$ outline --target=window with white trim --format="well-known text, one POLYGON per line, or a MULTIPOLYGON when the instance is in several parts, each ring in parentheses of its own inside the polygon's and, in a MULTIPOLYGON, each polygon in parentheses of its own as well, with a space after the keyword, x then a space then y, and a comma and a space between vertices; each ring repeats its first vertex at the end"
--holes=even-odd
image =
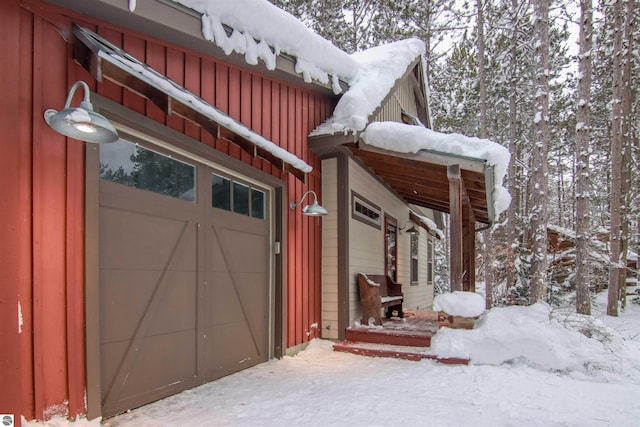
POLYGON ((379 229, 381 228, 381 208, 363 198, 363 197, 352 191, 352 218, 379 229))
POLYGON ((427 282, 432 284, 434 277, 434 270, 433 266, 434 254, 434 244, 433 237, 427 234, 427 282))
POLYGON ((419 263, 418 256, 418 252, 419 240, 420 234, 416 233, 412 233, 410 236, 411 254, 411 285, 418 285, 419 281, 418 269, 419 263))

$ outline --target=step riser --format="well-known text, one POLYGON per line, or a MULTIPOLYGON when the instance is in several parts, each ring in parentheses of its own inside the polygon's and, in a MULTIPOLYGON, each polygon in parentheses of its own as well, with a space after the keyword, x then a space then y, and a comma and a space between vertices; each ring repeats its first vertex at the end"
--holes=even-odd
POLYGON ((371 349, 361 348, 351 345, 335 344, 333 347, 334 351, 342 352, 371 357, 382 357, 399 359, 413 361, 418 361, 426 359, 434 360, 442 364, 455 365, 469 365, 469 359, 455 358, 438 358, 437 356, 428 354, 404 352, 390 351, 382 349, 371 349))
POLYGON ((421 347, 430 347, 431 337, 422 335, 399 335, 387 334, 376 332, 369 332, 352 329, 347 329, 345 332, 345 338, 350 341, 364 342, 378 344, 388 344, 404 346, 421 347))
POLYGON ((378 350, 365 349, 349 347, 343 347, 336 345, 334 347, 334 351, 343 352, 359 355, 367 356, 372 357, 379 357, 394 358, 413 361, 418 361, 426 358, 428 356, 411 353, 390 353, 378 350))

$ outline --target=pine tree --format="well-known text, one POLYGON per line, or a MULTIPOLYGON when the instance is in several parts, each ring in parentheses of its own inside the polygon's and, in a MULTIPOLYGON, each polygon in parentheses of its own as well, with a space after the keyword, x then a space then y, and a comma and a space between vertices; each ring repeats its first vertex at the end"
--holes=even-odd
POLYGON ((618 316, 618 302, 620 298, 620 277, 623 270, 621 264, 621 215, 622 165, 623 135, 622 131, 623 121, 622 101, 623 79, 623 34, 624 30, 623 25, 624 19, 623 15, 622 0, 613 0, 613 68, 612 83, 613 87, 611 133, 611 175, 610 230, 610 265, 607 315, 618 316))
POLYGON ((536 37, 535 57, 536 65, 536 72, 534 84, 535 90, 535 99, 533 132, 534 136, 532 152, 532 178, 529 191, 530 199, 529 214, 532 234, 531 249, 531 291, 530 302, 535 303, 546 299, 547 281, 547 181, 549 134, 549 0, 536 0, 534 4, 534 10, 536 37))
POLYGON ((591 314, 591 307, 589 295, 590 275, 589 262, 590 246, 589 241, 591 233, 590 226, 590 177, 589 173, 590 143, 590 100, 591 78, 592 26, 592 0, 581 0, 579 71, 578 95, 576 109, 577 124, 576 129, 576 264, 576 309, 579 314, 591 314))

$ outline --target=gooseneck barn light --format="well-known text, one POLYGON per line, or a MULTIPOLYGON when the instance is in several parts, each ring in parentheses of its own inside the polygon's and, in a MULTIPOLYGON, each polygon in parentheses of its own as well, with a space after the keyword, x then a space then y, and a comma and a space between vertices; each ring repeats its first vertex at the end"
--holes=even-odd
POLYGON ((328 211, 322 206, 318 204, 317 199, 317 194, 311 190, 307 190, 303 195, 298 203, 296 203, 293 201, 290 202, 290 209, 294 209, 301 204, 307 195, 312 194, 314 198, 313 203, 309 205, 304 206, 302 210, 302 214, 310 216, 324 216, 328 214, 328 211))
POLYGON ((93 111, 93 107, 90 101, 90 91, 88 85, 83 81, 78 81, 72 85, 63 110, 59 111, 52 109, 47 109, 44 113, 44 119, 54 130, 66 136, 87 142, 98 143, 109 143, 116 142, 119 138, 117 131, 111 123, 103 116, 93 111), (82 85, 84 92, 84 98, 79 107, 75 108, 70 108, 70 104, 75 92, 82 85))
POLYGON ((416 227, 414 222, 410 220, 409 219, 400 229, 400 231, 406 233, 413 235, 415 234, 419 234, 419 230, 416 227), (407 229, 405 231, 405 227, 410 223, 411 223, 411 226, 407 229))

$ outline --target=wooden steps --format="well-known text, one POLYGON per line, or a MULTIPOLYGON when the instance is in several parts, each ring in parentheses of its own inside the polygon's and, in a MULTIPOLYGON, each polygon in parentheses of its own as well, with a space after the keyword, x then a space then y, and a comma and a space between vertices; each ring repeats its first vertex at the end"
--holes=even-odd
POLYGON ((415 331, 407 330, 406 331, 380 328, 380 329, 361 327, 349 327, 345 332, 345 339, 352 342, 361 342, 381 344, 386 344, 402 346, 425 347, 430 347, 431 337, 436 333, 429 330, 428 331, 416 330, 415 331))
POLYGON ((347 328, 345 332, 345 340, 334 345, 334 351, 344 352, 373 357, 386 357, 417 361, 427 359, 435 360, 441 363, 450 364, 460 364, 467 365, 470 360, 461 358, 439 358, 430 352, 431 337, 437 333, 439 327, 443 326, 439 321, 437 312, 408 312, 406 317, 402 319, 395 318, 391 319, 385 319, 382 326, 355 326, 347 328))
POLYGON ((446 364, 468 365, 469 360, 461 358, 440 358, 428 352, 429 348, 425 347, 398 346, 390 344, 378 344, 372 345, 371 343, 355 342, 346 340, 333 345, 334 351, 344 352, 371 357, 383 357, 400 359, 414 361, 418 361, 426 359, 434 360, 441 363, 446 364))

